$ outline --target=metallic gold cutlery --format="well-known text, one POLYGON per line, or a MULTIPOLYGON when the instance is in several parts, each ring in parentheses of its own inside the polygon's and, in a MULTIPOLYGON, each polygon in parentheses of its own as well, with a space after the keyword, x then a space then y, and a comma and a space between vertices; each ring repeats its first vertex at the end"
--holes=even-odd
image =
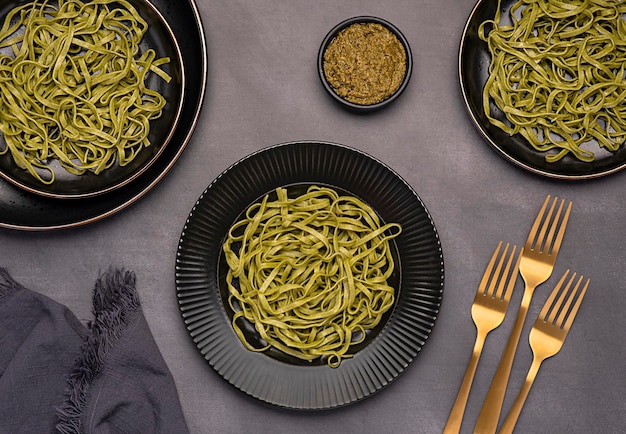
POLYGON ((557 204, 557 197, 547 209, 551 198, 548 194, 531 228, 522 255, 519 270, 525 282, 525 288, 518 314, 503 354, 476 422, 474 433, 479 434, 492 434, 496 432, 498 422, 513 362, 521 333, 527 313, 535 288, 549 278, 552 272, 563 238, 571 210, 571 201, 563 214, 564 200, 561 201, 556 214, 554 211, 557 204))
POLYGON ((471 308, 472 319, 476 327, 477 333, 472 355, 469 362, 457 396, 444 430, 444 434, 458 433, 460 429, 469 394, 478 363, 487 335, 502 323, 506 313, 516 280, 521 254, 517 256, 514 264, 513 262, 517 247, 513 245, 507 260, 507 254, 509 250, 508 242, 498 260, 498 256, 503 243, 500 240, 487 266, 480 283, 471 308))
POLYGON ((534 380, 541 365, 544 360, 557 354, 561 349, 567 336, 589 284, 589 278, 580 291, 578 291, 584 276, 580 276, 574 287, 570 290, 577 273, 573 273, 566 286, 560 290, 569 272, 568 269, 562 277, 546 302, 529 334, 529 342, 533 352, 533 360, 524 383, 516 399, 499 432, 501 434, 507 434, 512 433, 534 380))

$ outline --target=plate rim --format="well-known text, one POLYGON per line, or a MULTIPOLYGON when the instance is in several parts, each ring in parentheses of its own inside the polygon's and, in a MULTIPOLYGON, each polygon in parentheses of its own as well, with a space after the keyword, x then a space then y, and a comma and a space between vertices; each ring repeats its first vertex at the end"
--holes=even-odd
MULTIPOLYGON (((322 141, 297 141, 277 144, 256 151, 240 159, 217 176, 201 194, 189 213, 182 230, 176 253, 175 268, 176 293, 180 314, 191 342, 205 360, 221 377, 240 391, 267 404, 293 410, 324 410, 345 406, 362 400, 382 390, 402 374, 412 364, 428 341, 440 312, 443 299, 445 275, 443 253, 440 239, 432 217, 419 195, 409 184, 386 164, 367 153, 345 145, 322 141), (298 371, 308 378, 318 371, 323 375, 340 375, 345 366, 353 367, 359 360, 358 355, 362 352, 374 353, 383 345, 394 345, 383 339, 390 333, 396 333, 397 323, 405 319, 396 311, 409 309, 399 303, 378 335, 371 343, 352 358, 343 360, 339 368, 332 369, 327 366, 299 366, 286 364, 259 353, 253 353, 245 349, 236 339, 226 311, 220 298, 217 271, 220 248, 206 248, 212 251, 201 254, 195 250, 199 244, 204 244, 209 237, 213 243, 219 245, 215 238, 224 237, 223 233, 209 235, 207 230, 197 233, 203 239, 194 241, 189 233, 195 226, 208 222, 207 209, 212 189, 241 164, 264 153, 271 153, 285 146, 318 145, 338 148, 338 152, 353 152, 385 171, 407 192, 419 207, 416 211, 429 227, 428 237, 432 237, 434 244, 422 248, 435 250, 437 254, 437 265, 432 272, 428 265, 420 277, 437 275, 437 291, 425 284, 415 284, 407 293, 402 293, 403 299, 414 297, 428 298, 426 294, 432 295, 431 305, 421 304, 420 308, 428 312, 428 329, 425 333, 420 323, 415 325, 413 338, 419 342, 410 360, 395 373, 382 380, 368 392, 356 398, 343 401, 337 396, 328 403, 308 406, 285 402, 277 402, 271 394, 247 389, 241 382, 224 372, 220 360, 206 355, 212 351, 203 346, 205 341, 212 339, 207 333, 216 335, 215 342, 226 338, 235 346, 239 345, 237 356, 261 358, 264 370, 271 366, 278 366, 291 373, 298 371), (185 299, 189 293, 184 280, 188 271, 193 275, 194 295, 189 302, 185 299), (211 332, 202 331, 205 325, 201 324, 197 327, 191 327, 196 324, 195 313, 200 313, 207 325, 210 321, 211 332), (191 272, 193 261, 201 261, 203 265, 197 270, 191 272), (224 338, 223 333, 229 334, 224 338)), ((367 354, 360 357, 366 362, 370 360, 367 354)), ((400 258, 406 255, 399 247, 400 258)), ((403 283, 406 271, 401 271, 403 283)))

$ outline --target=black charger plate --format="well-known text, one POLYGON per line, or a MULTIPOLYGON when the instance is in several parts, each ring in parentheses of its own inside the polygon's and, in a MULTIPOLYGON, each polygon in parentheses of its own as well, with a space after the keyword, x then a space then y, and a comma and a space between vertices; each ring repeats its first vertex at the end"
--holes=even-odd
MULTIPOLYGON (((486 20, 493 20, 498 6, 498 0, 479 0, 471 12, 463 32, 459 54, 459 71, 461 90, 467 109, 473 123, 486 141, 495 151, 510 162, 530 172, 552 178, 572 180, 580 180, 601 177, 621 170, 626 167, 626 146, 622 146, 618 151, 613 153, 598 148, 593 150, 596 154, 595 160, 590 163, 583 162, 570 155, 554 163, 546 163, 544 153, 537 151, 519 134, 511 136, 489 122, 484 113, 483 104, 483 89, 489 75, 490 54, 487 44, 478 37, 478 27, 486 20)), ((501 0, 501 12, 503 20, 507 19, 510 10, 517 0, 501 0)), ((492 113, 498 112, 493 105, 492 113)))
MULTIPOLYGON (((169 83, 154 74, 147 74, 145 83, 148 88, 158 92, 167 102, 159 118, 150 122, 150 130, 148 136, 151 146, 142 150, 127 164, 123 166, 115 164, 97 175, 89 171, 79 175, 71 173, 62 168, 57 160, 50 161, 47 165, 47 169, 34 168, 43 179, 50 179, 50 171, 55 173, 55 181, 49 184, 44 184, 33 176, 26 170, 18 167, 9 151, 0 156, 0 176, 30 192, 54 198, 69 198, 73 199, 95 196, 123 187, 146 171, 159 157, 168 145, 177 126, 184 100, 184 83, 185 77, 183 61, 176 39, 164 18, 152 4, 145 0, 128 0, 149 26, 139 45, 139 53, 143 53, 150 49, 154 49, 158 57, 166 57, 171 60, 160 68, 172 77, 169 83)), ((6 4, 0 11, 0 17, 4 17, 12 8, 32 2, 28 0, 15 0, 6 4)), ((0 134, 0 150, 7 147, 5 140, 0 134)))
POLYGON ((176 259, 176 285, 181 313, 192 340, 208 363, 226 380, 247 394, 267 403, 282 407, 303 410, 317 410, 343 406, 363 399, 382 389, 398 377, 415 359, 428 339, 438 314, 443 293, 444 268, 440 242, 433 222, 423 203, 411 187, 383 163, 359 151, 335 144, 314 142, 295 142, 271 147, 246 157, 221 174, 205 191, 192 209, 181 236, 176 259), (225 284, 222 244, 230 227, 249 206, 279 187, 286 187, 290 193, 297 194, 311 184, 328 186, 340 192, 354 195, 372 206, 384 222, 396 222, 402 226, 402 233, 391 242, 397 254, 396 266, 400 274, 388 280, 396 290, 396 305, 385 321, 368 335, 363 345, 354 348, 354 358, 343 359, 338 368, 331 368, 322 361, 309 363, 303 362, 276 351, 252 352, 245 349, 233 331, 225 284))
POLYGON ((177 127, 168 146, 154 163, 141 176, 122 188, 93 198, 77 199, 54 199, 27 192, 0 178, 0 227, 36 231, 74 227, 94 222, 117 213, 143 197, 169 172, 183 152, 195 129, 204 98, 207 78, 207 50, 204 31, 197 6, 193 0, 183 0, 175 2, 168 0, 151 0, 165 18, 177 38, 185 67, 185 100, 177 127))

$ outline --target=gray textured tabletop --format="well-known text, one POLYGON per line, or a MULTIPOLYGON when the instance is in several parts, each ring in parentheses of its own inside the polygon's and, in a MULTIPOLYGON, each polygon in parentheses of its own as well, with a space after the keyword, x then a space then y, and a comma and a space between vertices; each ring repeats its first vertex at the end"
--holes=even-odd
MULTIPOLYGON (((543 365, 519 421, 517 432, 618 433, 626 427, 626 401, 624 397, 626 282, 624 244, 626 236, 624 172, 590 181, 563 182, 531 174, 504 160, 485 143, 470 121, 461 97, 457 67, 460 37, 475 0, 411 0, 229 1, 197 0, 205 30, 208 52, 208 88, 197 128, 183 155, 167 176, 141 200, 111 217, 82 227, 43 232, 0 229, 0 263, 22 284, 70 307, 80 319, 90 318, 92 285, 99 272, 113 265, 134 270, 145 316, 175 380, 188 425, 193 433, 441 433, 472 351, 475 332, 469 309, 488 257, 499 239, 522 244, 546 194, 572 199, 573 207, 566 237, 553 277, 537 290, 520 343, 503 411, 510 407, 533 357, 527 339, 532 322, 561 272, 569 267, 592 279, 588 293, 562 351, 543 365), (389 165, 416 190, 431 214, 441 239, 445 265, 444 299, 433 332, 417 358, 396 381, 372 397, 344 408, 311 413, 283 410, 264 405, 234 388, 212 370, 190 340, 180 315, 175 292, 174 263, 182 228, 195 201, 216 176, 237 160, 266 146, 298 140, 332 141, 362 150, 389 165), (327 31, 345 18, 373 14, 394 23, 406 35, 414 54, 413 77, 404 94, 388 108, 364 117, 340 109, 324 92, 316 71, 317 50, 327 31)), ((488 338, 468 402, 462 432, 471 432, 516 315, 509 313, 503 325, 488 338)), ((519 280, 509 312, 515 312, 523 291, 519 280)))

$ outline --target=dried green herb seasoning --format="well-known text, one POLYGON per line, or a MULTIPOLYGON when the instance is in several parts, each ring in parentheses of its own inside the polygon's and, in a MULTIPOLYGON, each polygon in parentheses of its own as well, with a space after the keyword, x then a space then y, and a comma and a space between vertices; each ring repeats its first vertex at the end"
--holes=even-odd
POLYGON ((382 101, 391 96, 400 86, 407 71, 407 53, 398 38, 388 29, 379 23, 355 23, 339 32, 337 36, 331 41, 324 53, 324 73, 327 80, 337 94, 341 97, 350 102, 362 105, 371 105, 382 101))

